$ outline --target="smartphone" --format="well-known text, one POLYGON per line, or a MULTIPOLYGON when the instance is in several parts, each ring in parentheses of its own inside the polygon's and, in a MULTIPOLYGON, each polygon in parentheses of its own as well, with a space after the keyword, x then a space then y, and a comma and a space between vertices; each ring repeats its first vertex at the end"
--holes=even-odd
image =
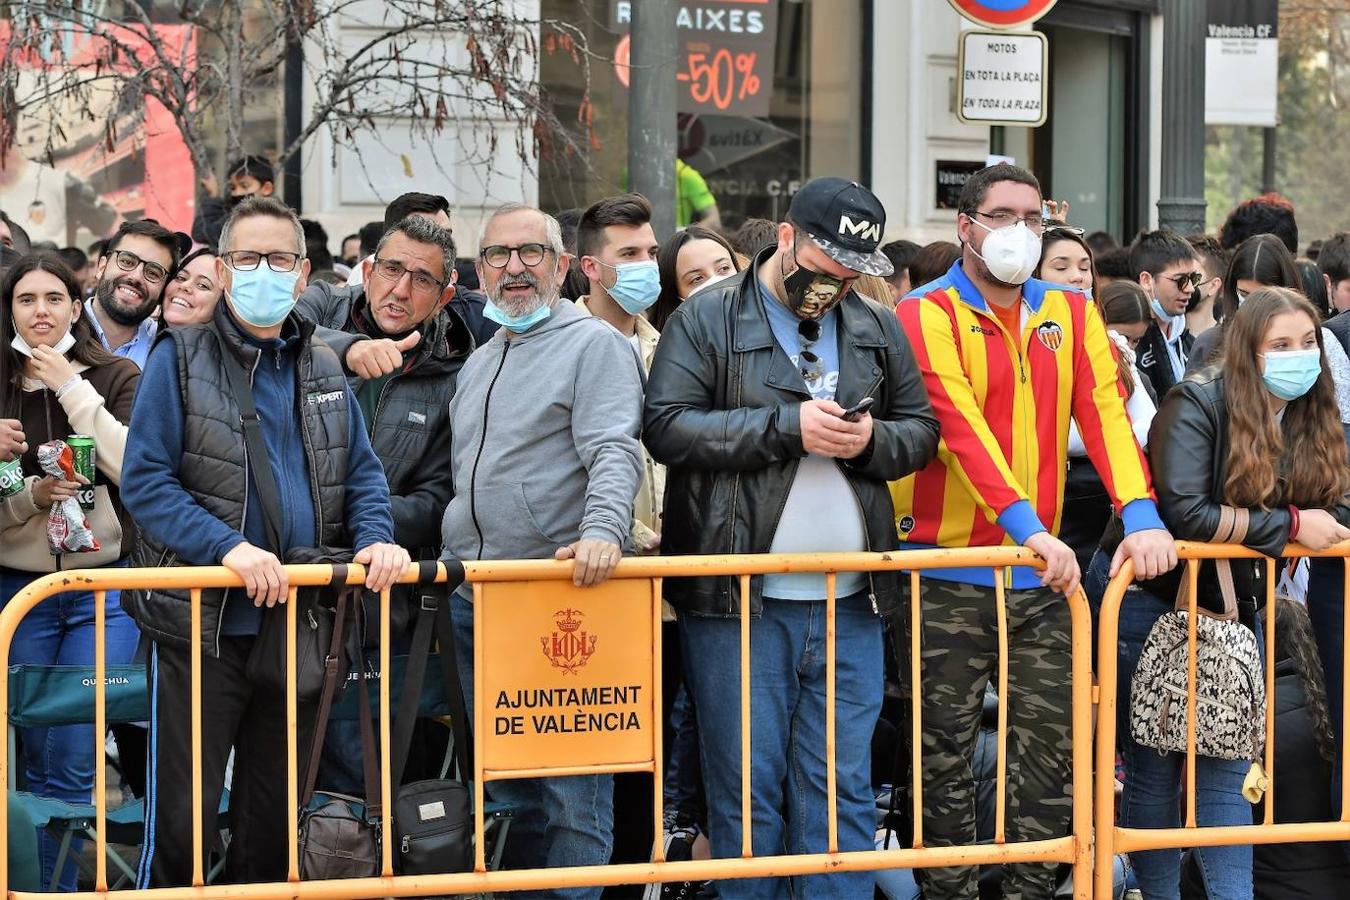
POLYGON ((855 422, 865 413, 869 410, 874 403, 874 399, 870 397, 866 397, 852 407, 844 411, 840 416, 844 421, 855 422))

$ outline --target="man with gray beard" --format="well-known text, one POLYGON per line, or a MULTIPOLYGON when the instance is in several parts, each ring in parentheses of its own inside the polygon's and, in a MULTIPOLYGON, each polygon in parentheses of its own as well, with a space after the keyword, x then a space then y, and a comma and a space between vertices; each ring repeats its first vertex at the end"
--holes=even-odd
MULTIPOLYGON (((531 206, 509 205, 497 210, 484 225, 476 271, 487 296, 485 316, 503 327, 464 363, 450 408, 454 493, 442 522, 443 556, 461 560, 572 559, 575 585, 593 586, 607 580, 624 551, 631 551, 631 522, 643 465, 639 438, 643 381, 636 354, 616 329, 559 298, 559 287, 570 266, 557 220, 531 206)), ((497 781, 488 793, 518 807, 504 859, 509 868, 608 864, 613 842, 613 776, 607 775, 497 781)), ((462 586, 451 600, 458 663, 472 717, 473 615, 470 590, 462 586)), ((599 898, 600 888, 538 892, 531 896, 599 898)))

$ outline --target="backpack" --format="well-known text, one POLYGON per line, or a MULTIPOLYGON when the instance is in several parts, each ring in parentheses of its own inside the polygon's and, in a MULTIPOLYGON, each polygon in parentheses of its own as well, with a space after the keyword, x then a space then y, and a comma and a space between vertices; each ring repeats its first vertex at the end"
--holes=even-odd
MULTIPOLYGON (((1201 756, 1234 760, 1259 760, 1265 740, 1266 697, 1261 658, 1254 632, 1239 621, 1231 565, 1228 560, 1216 560, 1224 608, 1218 615, 1196 606, 1196 753, 1201 756)), ((1131 735, 1138 744, 1159 750, 1185 753, 1187 744, 1189 637, 1189 579, 1184 575, 1174 611, 1163 615, 1154 625, 1147 638, 1132 683, 1130 710, 1131 735)))

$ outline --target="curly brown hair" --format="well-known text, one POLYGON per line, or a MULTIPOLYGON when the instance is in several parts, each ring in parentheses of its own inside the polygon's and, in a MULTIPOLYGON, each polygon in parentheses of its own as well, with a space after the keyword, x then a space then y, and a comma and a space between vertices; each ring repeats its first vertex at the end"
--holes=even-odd
MULTIPOLYGON (((1269 393, 1263 386, 1259 354, 1271 321, 1282 313, 1305 313, 1315 327, 1320 319, 1308 299, 1287 288, 1267 287, 1251 294, 1235 312, 1225 332, 1223 356, 1229 444, 1224 499, 1235 506, 1269 508, 1287 505, 1326 508, 1342 502, 1350 488, 1350 467, 1346 467, 1346 447, 1330 371, 1323 354, 1320 374, 1312 388, 1301 397, 1288 402, 1281 421, 1272 412, 1269 393)), ((1322 349, 1321 329, 1314 327, 1318 348, 1322 349)))

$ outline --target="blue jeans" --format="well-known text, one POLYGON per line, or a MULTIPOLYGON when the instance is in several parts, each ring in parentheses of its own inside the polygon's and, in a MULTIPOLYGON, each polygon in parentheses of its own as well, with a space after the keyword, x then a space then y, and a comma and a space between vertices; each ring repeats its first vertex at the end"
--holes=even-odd
MULTIPOLYGON (((1175 828, 1181 825, 1182 776, 1185 754, 1165 753, 1137 744, 1130 735, 1129 715, 1131 683, 1152 625, 1174 605, 1134 587, 1126 593, 1121 607, 1119 638, 1119 679, 1117 687, 1117 742, 1124 758, 1125 780, 1120 809, 1121 826, 1137 828, 1175 828)), ((1240 792, 1251 762, 1196 756, 1196 817, 1198 826, 1252 825, 1252 808, 1240 792)), ((1249 900, 1253 896, 1252 849, 1250 845, 1197 848, 1196 854, 1210 900, 1249 900)), ((1153 900, 1177 900, 1180 896, 1181 849, 1134 852, 1129 857, 1144 896, 1153 900)), ((1258 647, 1262 645, 1259 616, 1256 625, 1258 647)))
POLYGON ((671 739, 663 789, 667 825, 682 820, 681 824, 705 825, 706 813, 704 809, 703 784, 699 755, 699 741, 693 702, 683 681, 677 687, 671 711, 671 739))
MULTIPOLYGON (((825 745, 826 689, 825 602, 764 599, 762 616, 752 622, 750 635, 752 844, 755 857, 826 852, 828 840, 825 745)), ((713 857, 734 858, 741 854, 740 626, 737 619, 682 615, 679 620, 687 677, 697 716, 708 805, 708 834, 713 857)), ((838 600, 836 623, 836 751, 839 851, 874 850, 877 821, 871 782, 870 743, 883 700, 883 627, 864 594, 838 600)), ((876 876, 865 871, 795 878, 796 897, 871 897, 876 876)), ((721 896, 738 898, 789 897, 788 878, 743 879, 721 887, 721 896)))
MULTIPOLYGON (((94 661, 95 613, 93 592, 80 591, 57 594, 39 603, 19 622, 10 649, 10 664, 92 666, 94 661)), ((93 724, 24 728, 20 733, 27 787, 34 794, 80 804, 91 802, 95 776, 96 750, 93 724)), ((108 591, 105 600, 105 652, 108 665, 131 662, 140 636, 134 622, 120 609, 120 591, 108 591)), ((32 573, 0 568, 0 608, 38 576, 32 573)), ((39 829, 39 848, 44 886, 51 884, 60 842, 39 829)), ((76 890, 78 869, 72 857, 79 852, 82 842, 74 840, 59 879, 59 890, 69 892, 76 890)))
MULTIPOLYGON (((504 866, 512 869, 608 865, 613 845, 613 775, 497 780, 486 787, 492 800, 517 806, 503 857, 504 866)), ((473 606, 457 591, 452 598, 451 609, 458 665, 469 717, 474 715, 473 676, 473 606)), ((600 898, 601 887, 517 893, 519 897, 538 898, 600 898)))

